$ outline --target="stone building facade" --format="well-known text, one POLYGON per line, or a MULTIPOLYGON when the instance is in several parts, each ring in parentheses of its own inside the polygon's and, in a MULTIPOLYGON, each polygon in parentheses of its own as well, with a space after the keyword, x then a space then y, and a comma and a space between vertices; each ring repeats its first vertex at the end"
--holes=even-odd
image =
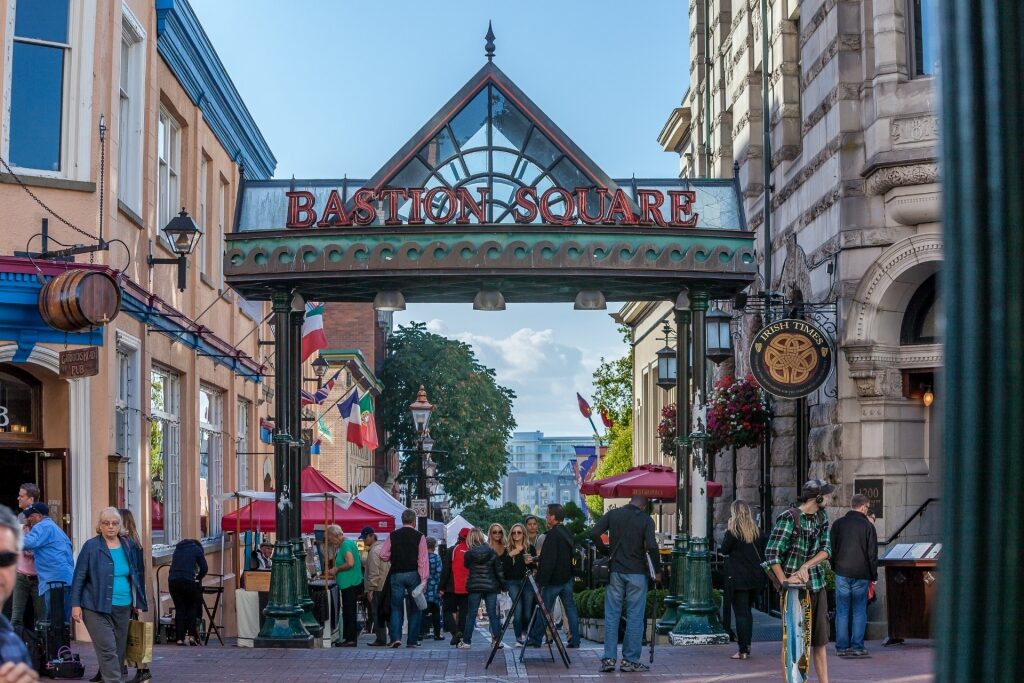
MULTIPOLYGON (((904 521, 913 518, 898 542, 938 540, 938 515, 932 498, 938 498, 940 447, 938 417, 943 394, 938 371, 942 366, 941 319, 936 282, 942 259, 937 153, 936 18, 928 1, 896 0, 863 3, 840 0, 776 0, 768 4, 768 42, 772 276, 769 290, 783 296, 787 316, 815 310, 835 328, 836 369, 824 387, 801 401, 775 401, 774 437, 768 459, 754 449, 722 454, 716 461, 716 477, 727 488, 716 515, 719 533, 727 517, 727 504, 737 496, 761 506, 764 467, 770 471, 772 516, 794 500, 799 480, 814 476, 837 484, 832 517, 843 513, 857 487, 872 489, 879 539, 888 539, 904 521)), ((764 276, 764 172, 761 5, 754 0, 690 0, 690 87, 666 121, 658 140, 666 151, 679 154, 681 177, 733 177, 735 165, 744 196, 748 228, 755 231, 764 276)), ((662 344, 636 343, 637 459, 657 462, 656 441, 649 436, 668 397, 645 392, 643 375, 654 368, 653 351, 662 344)), ((749 341, 764 319, 749 312, 734 318, 735 363, 725 362, 719 371, 746 373, 749 341)), ((671 308, 632 303, 617 314, 633 327, 636 339, 648 338, 662 317, 671 319, 671 308)), ((763 276, 750 293, 765 290, 763 276)))

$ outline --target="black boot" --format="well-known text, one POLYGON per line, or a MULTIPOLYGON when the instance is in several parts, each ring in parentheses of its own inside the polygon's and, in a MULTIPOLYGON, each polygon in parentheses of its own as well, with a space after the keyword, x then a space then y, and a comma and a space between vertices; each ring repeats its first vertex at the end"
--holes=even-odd
POLYGON ((89 680, 90 683, 101 683, 102 681, 102 675, 100 671, 96 671, 98 672, 91 678, 89 680))

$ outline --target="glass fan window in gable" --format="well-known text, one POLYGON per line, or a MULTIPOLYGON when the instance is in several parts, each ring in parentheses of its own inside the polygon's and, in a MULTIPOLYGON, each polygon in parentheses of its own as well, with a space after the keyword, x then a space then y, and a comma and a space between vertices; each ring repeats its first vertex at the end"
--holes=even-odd
MULTIPOLYGON (((439 187, 467 190, 474 199, 480 197, 476 189, 487 187, 492 201, 487 220, 496 223, 512 223, 514 219, 511 208, 517 191, 522 187, 537 187, 538 195, 556 185, 572 190, 578 187, 594 188, 597 184, 563 153, 560 148, 493 84, 487 84, 400 169, 384 183, 384 187, 429 189, 439 187)), ((432 209, 436 216, 448 214, 448 198, 442 193, 433 198, 432 209)), ((399 216, 404 221, 408 220, 411 210, 411 200, 407 199, 399 203, 399 216)), ((588 201, 588 210, 593 216, 598 210, 599 199, 593 194, 588 201)), ((564 201, 557 199, 551 203, 555 213, 563 212, 564 201)), ((469 222, 478 222, 475 216, 468 213, 469 222)))

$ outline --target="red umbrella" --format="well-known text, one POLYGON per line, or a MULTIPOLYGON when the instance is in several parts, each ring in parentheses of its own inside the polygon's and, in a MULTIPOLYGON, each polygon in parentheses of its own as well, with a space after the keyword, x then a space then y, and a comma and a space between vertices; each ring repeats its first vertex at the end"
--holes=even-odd
MULTIPOLYGON (((676 496, 676 475, 672 468, 657 465, 647 464, 631 468, 626 472, 600 480, 592 481, 589 493, 581 486, 581 492, 591 495, 596 494, 606 498, 628 498, 637 495, 653 499, 674 500, 676 496)), ((709 497, 713 498, 722 497, 723 489, 721 484, 709 481, 707 487, 709 497)))

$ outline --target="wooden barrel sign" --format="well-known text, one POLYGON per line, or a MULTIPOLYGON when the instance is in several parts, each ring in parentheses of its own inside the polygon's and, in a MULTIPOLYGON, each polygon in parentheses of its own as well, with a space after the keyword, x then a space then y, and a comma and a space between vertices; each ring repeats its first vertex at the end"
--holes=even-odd
POLYGON ((107 273, 81 269, 66 271, 46 282, 40 292, 38 304, 41 317, 51 327, 68 332, 79 332, 102 326, 113 320, 120 311, 121 293, 116 281, 107 273))

